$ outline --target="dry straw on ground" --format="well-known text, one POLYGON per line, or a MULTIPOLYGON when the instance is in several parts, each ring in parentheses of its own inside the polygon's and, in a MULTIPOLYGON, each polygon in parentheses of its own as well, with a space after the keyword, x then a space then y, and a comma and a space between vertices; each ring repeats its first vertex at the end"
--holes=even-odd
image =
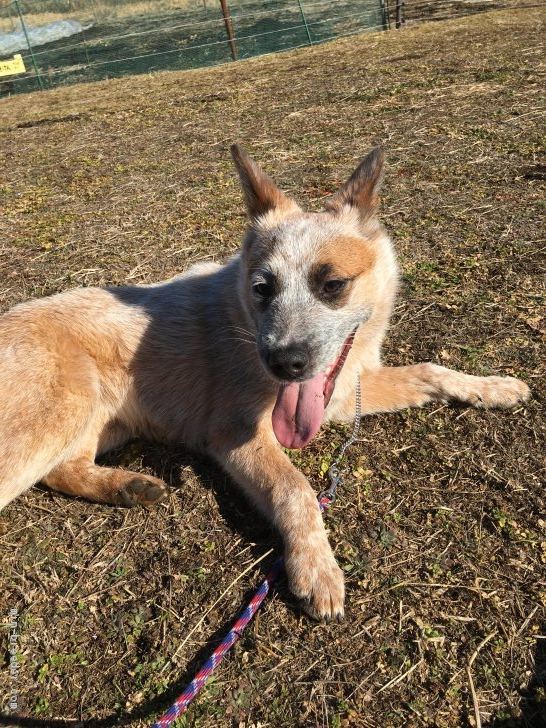
MULTIPOLYGON (((400 254, 405 275, 384 357, 393 365, 428 359, 478 374, 497 372, 522 376, 532 387, 534 400, 512 415, 444 407, 366 418, 351 459, 352 475, 325 520, 348 586, 347 620, 340 626, 314 625, 302 616, 282 585, 180 726, 464 726, 544 726, 546 516, 544 492, 544 269, 546 242, 539 222, 544 189, 541 9, 499 10, 395 33, 352 38, 321 47, 203 71, 136 77, 1 101, 0 199, 1 307, 73 286, 159 280, 201 259, 222 259, 237 249, 244 225, 242 201, 227 153, 230 142, 242 141, 291 194, 318 207, 373 143, 385 144, 390 165, 383 198, 384 218, 400 254)), ((160 475, 173 486, 168 502, 152 511, 116 509, 56 495, 36 487, 0 515, 0 615, 17 605, 21 648, 20 707, 33 720, 64 716, 91 726, 116 713, 127 726, 147 726, 215 641, 274 555, 236 582, 236 577, 279 541, 215 466, 185 451, 138 442, 109 460, 160 475), (179 651, 178 647, 207 610, 207 616, 179 651), (211 609, 221 591, 232 584, 224 599, 211 609)), ((322 471, 346 433, 334 426, 293 458, 319 491, 322 471)), ((0 655, 0 693, 7 698, 6 648, 0 655)))

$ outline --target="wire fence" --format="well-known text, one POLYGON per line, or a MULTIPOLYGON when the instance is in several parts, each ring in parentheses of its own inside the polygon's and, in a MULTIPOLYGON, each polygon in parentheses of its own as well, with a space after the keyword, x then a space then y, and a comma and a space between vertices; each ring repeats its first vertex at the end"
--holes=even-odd
POLYGON ((0 93, 10 93, 167 69, 184 69, 207 66, 322 42, 342 36, 386 28, 387 22, 383 0, 308 0, 233 0, 228 4, 214 0, 14 0, 0 5, 0 93))
MULTIPOLYGON (((50 88, 55 86, 169 69, 186 69, 220 64, 235 60, 319 43, 344 36, 402 26, 404 19, 404 0, 251 0, 197 0, 0 0, 0 95, 50 88)), ((412 11, 433 14, 448 12, 465 0, 413 0, 408 4, 412 11)), ((481 6, 491 7, 493 0, 477 0, 481 6)))

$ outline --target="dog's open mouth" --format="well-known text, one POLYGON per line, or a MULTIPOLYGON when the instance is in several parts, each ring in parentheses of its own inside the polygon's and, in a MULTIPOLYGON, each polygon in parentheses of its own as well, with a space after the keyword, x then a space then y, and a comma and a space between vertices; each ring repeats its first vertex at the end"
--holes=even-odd
POLYGON ((346 340, 338 357, 325 371, 321 372, 312 379, 299 383, 289 383, 281 385, 272 414, 272 424, 275 435, 280 444, 291 449, 298 449, 303 447, 316 435, 322 423, 325 409, 329 402, 335 387, 335 382, 346 360, 354 339, 355 331, 353 331, 346 340))

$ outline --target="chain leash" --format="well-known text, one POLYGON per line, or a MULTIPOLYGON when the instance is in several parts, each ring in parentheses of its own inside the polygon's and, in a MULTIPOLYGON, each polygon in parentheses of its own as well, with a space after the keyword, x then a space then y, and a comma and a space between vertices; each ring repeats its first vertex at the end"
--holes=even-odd
POLYGON ((330 505, 336 500, 336 491, 341 482, 344 475, 346 475, 350 468, 348 467, 341 469, 341 463, 346 450, 357 440, 360 428, 361 416, 361 389, 360 378, 358 375, 355 394, 356 398, 355 419, 353 425, 353 431, 351 435, 342 445, 336 459, 329 469, 328 473, 331 483, 330 487, 319 495, 319 502, 324 505, 330 505))

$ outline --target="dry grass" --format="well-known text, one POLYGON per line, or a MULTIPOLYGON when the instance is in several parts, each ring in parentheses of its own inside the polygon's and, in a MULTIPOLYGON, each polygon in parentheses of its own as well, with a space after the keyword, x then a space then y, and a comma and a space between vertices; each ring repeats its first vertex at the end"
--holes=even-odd
MULTIPOLYGON (((233 140, 243 141, 287 190, 317 207, 374 142, 384 143, 391 163, 383 198, 384 220, 394 236, 404 269, 403 286, 386 349, 389 364, 430 359, 475 373, 504 372, 521 376, 532 386, 534 401, 513 414, 440 407, 368 418, 351 456, 353 473, 326 519, 338 558, 348 577, 348 615, 343 626, 315 625, 303 618, 282 584, 179 726, 441 726, 546 726, 545 667, 546 543, 544 377, 544 280, 546 241, 539 221, 544 199, 543 32, 540 8, 497 11, 395 33, 353 38, 316 48, 203 71, 140 76, 2 101, 0 257, 1 307, 72 286, 157 280, 205 258, 223 258, 237 248, 244 225, 241 198, 226 150, 233 140)), ((71 718, 71 725, 146 725, 164 708, 228 624, 273 556, 238 580, 177 653, 177 647, 237 576, 279 541, 266 523, 257 518, 219 469, 187 452, 138 442, 109 460, 160 475, 174 486, 168 502, 152 511, 125 511, 62 497, 36 487, 0 514, 0 615, 18 606, 22 666, 18 680, 23 725, 54 725, 52 717, 71 718)), ((336 426, 322 433, 293 459, 320 490, 322 468, 347 433, 336 426)), ((0 663, 0 692, 7 697, 6 650, 0 663)))

